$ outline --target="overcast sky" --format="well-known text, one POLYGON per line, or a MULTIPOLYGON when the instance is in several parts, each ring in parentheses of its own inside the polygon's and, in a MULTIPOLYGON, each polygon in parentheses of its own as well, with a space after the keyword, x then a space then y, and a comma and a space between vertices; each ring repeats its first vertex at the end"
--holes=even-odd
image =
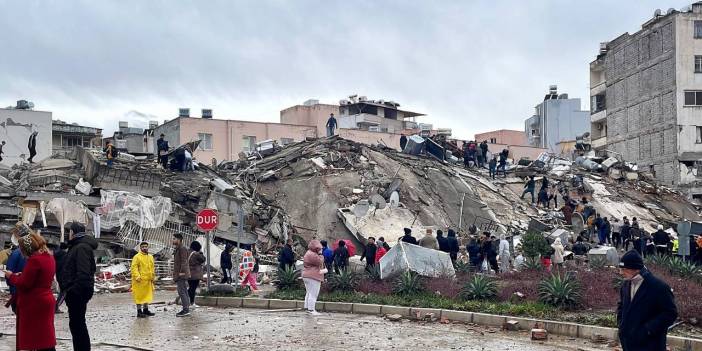
POLYGON ((18 98, 34 101, 37 110, 52 110, 54 118, 103 128, 111 135, 119 120, 129 119, 132 126, 143 127, 148 119, 164 120, 177 116, 178 107, 190 107, 198 117, 200 108, 213 108, 215 117, 278 122, 280 110, 313 97, 330 104, 355 93, 374 99, 396 100, 406 109, 428 114, 421 121, 452 129, 458 138, 472 138, 474 133, 504 128, 520 130, 551 84, 557 84, 560 91, 582 99, 583 109, 589 109, 589 63, 594 59, 600 43, 639 29, 642 23, 651 18, 655 9, 682 8, 692 1, 615 0, 579 1, 552 0, 418 1, 407 0, 389 1, 142 1, 0 1, 0 106, 13 105, 18 98))

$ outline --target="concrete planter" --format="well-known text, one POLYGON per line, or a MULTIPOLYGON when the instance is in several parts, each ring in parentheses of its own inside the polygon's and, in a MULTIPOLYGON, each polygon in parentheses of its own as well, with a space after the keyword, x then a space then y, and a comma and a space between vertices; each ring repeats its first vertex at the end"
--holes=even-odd
POLYGON ((292 300, 288 300, 270 299, 269 302, 269 309, 294 309, 298 308, 297 305, 298 301, 292 300))

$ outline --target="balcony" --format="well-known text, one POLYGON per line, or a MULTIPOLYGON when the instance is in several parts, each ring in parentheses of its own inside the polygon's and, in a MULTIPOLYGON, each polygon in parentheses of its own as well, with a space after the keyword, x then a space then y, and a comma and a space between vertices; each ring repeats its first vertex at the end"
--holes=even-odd
POLYGON ((338 127, 341 128, 352 129, 356 129, 363 125, 368 126, 378 126, 383 124, 384 118, 376 115, 361 113, 362 114, 348 115, 343 115, 338 118, 338 127))
POLYGON ((607 110, 601 110, 591 114, 591 123, 593 123, 605 120, 607 116, 606 111, 607 110))
POLYGON ((597 139, 593 139, 591 142, 591 147, 594 149, 602 148, 606 146, 607 144, 607 137, 605 136, 597 139))
POLYGON ((590 95, 592 96, 600 94, 604 94, 606 91, 606 84, 605 80, 600 82, 593 82, 591 83, 595 85, 591 85, 590 90, 590 95))

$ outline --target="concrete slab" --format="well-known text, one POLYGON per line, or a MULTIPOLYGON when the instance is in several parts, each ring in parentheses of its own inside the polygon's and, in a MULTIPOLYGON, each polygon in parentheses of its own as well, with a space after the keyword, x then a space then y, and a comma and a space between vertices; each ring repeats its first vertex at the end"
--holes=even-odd
POLYGON ((351 303, 329 302, 325 302, 324 305, 324 311, 329 312, 339 312, 350 313, 352 312, 353 304, 351 303))
POLYGON ((243 303, 242 307, 247 308, 268 309, 269 307, 270 300, 268 299, 246 298, 242 299, 243 303))
POLYGON ((219 297, 217 300, 217 306, 220 307, 242 308, 242 298, 230 297, 219 297))
POLYGON ((363 314, 380 315, 381 313, 381 305, 369 304, 362 304, 354 303, 353 305, 352 312, 358 314, 363 314))
POLYGON ((578 324, 562 322, 546 321, 544 324, 543 329, 545 329, 551 334, 573 337, 578 337, 578 324))
POLYGON ((596 326, 582 325, 578 325, 578 337, 586 339, 592 339, 592 337, 596 335, 600 335, 610 340, 618 340, 618 333, 617 329, 613 328, 600 327, 596 326))
POLYGON ((445 318, 449 320, 467 323, 473 323, 473 312, 460 311, 446 310, 442 310, 441 313, 442 318, 445 318))
POLYGON ((405 317, 409 317, 411 316, 409 307, 391 306, 382 306, 381 310, 381 314, 384 315, 393 314, 397 314, 405 317))
POLYGON ((269 309, 293 309, 297 308, 297 302, 299 301, 293 300, 288 300, 270 299, 269 302, 269 309))
POLYGON ((481 325, 494 326, 502 327, 505 322, 506 322, 507 318, 506 316, 493 315, 489 314, 477 313, 473 313, 473 323, 481 325))

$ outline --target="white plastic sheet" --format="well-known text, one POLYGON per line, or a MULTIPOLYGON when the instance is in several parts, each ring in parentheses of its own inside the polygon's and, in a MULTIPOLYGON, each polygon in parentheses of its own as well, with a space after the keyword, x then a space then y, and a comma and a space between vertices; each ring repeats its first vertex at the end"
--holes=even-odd
POLYGON ((426 248, 403 242, 398 242, 395 246, 382 257, 380 261, 380 269, 381 279, 388 279, 407 271, 412 271, 422 276, 435 277, 455 277, 455 271, 452 262, 448 253, 426 248))
POLYGON ((169 198, 158 196, 152 198, 148 198, 138 194, 129 192, 101 190, 101 206, 95 210, 101 218, 101 226, 105 229, 123 226, 128 221, 136 223, 143 228, 157 228, 163 226, 172 211, 172 203, 169 198))

